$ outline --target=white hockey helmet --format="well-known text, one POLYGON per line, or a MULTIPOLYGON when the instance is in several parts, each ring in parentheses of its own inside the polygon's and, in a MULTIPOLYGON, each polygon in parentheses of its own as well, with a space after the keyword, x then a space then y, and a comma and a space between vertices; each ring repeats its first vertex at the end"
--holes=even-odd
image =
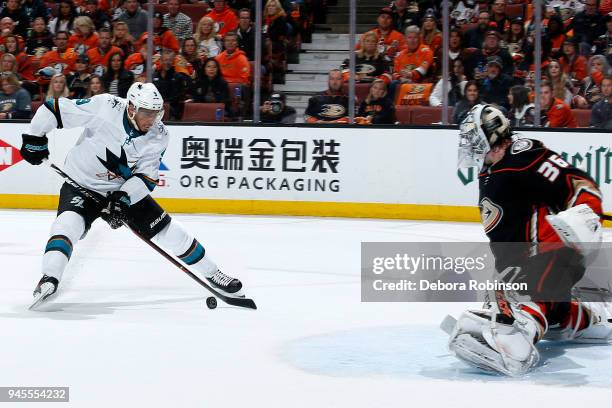
POLYGON ((481 104, 476 104, 469 112, 460 125, 458 168, 478 167, 479 171, 483 167, 486 154, 490 151, 492 147, 502 142, 503 140, 512 138, 512 133, 510 127, 510 123, 501 110, 491 105, 481 104))
POLYGON ((164 102, 160 93, 154 84, 150 83, 134 82, 130 87, 127 93, 128 102, 134 106, 137 112, 141 108, 153 111, 159 111, 159 120, 163 115, 164 102))

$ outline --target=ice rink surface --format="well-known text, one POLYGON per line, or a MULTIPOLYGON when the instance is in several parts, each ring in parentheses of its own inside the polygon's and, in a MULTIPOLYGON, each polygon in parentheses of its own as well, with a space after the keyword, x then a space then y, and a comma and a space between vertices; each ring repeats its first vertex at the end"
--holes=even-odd
MULTIPOLYGON (((458 315, 466 304, 364 303, 360 301, 360 243, 364 241, 482 241, 486 239, 479 224, 252 216, 175 215, 198 238, 225 272, 243 279, 247 294, 256 301, 260 310, 250 311, 220 305, 215 311, 205 308, 207 292, 123 228, 113 232, 100 220, 76 248, 61 286, 62 293, 42 313, 25 310, 39 277, 42 254, 54 212, 0 210, 0 293, 0 386, 70 386, 70 403, 57 403, 52 406, 83 407, 284 407, 445 407, 612 407, 612 346, 583 346, 543 343, 539 346, 545 361, 527 378, 511 379, 480 373, 451 358, 445 347, 446 336, 437 326, 447 313, 458 315)), ((606 230, 606 241, 612 241, 612 231, 606 230)), ((26 403, 0 405, 26 407, 26 403)))

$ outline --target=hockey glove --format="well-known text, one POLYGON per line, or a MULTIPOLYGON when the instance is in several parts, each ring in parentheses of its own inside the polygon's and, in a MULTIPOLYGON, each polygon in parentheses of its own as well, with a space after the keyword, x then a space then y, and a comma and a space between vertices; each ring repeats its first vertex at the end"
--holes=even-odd
POLYGON ((101 210, 101 218, 107 222, 112 229, 116 229, 122 226, 126 222, 128 221, 128 213, 131 202, 127 193, 120 190, 110 193, 107 198, 108 200, 106 207, 101 210))
POLYGON ((37 136, 25 134, 22 134, 23 141, 22 146, 20 150, 21 156, 29 163, 33 165, 40 165, 45 158, 46 160, 49 156, 48 143, 48 138, 45 136, 37 136))

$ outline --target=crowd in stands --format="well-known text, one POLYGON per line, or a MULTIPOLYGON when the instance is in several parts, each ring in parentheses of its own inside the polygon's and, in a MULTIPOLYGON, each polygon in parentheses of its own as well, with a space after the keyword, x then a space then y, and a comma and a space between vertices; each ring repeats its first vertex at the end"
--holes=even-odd
MULTIPOLYGON (((248 114, 252 92, 255 51, 254 4, 248 0, 177 0, 155 1, 152 33, 147 32, 148 22, 147 1, 131 0, 7 0, 0 10, 0 58, 2 87, 0 94, 0 119, 15 118, 30 118, 34 109, 51 97, 86 98, 105 92, 124 98, 129 87, 135 80, 147 80, 146 57, 152 54, 153 70, 151 77, 167 104, 167 119, 180 119, 186 103, 215 102, 225 105, 224 117, 231 120, 248 114), (148 35, 152 35, 153 49, 149 50, 147 45, 148 35)), ((296 62, 300 42, 311 35, 315 15, 325 8, 324 0, 266 0, 263 7, 262 20, 262 99, 269 99, 275 83, 283 83, 288 62, 296 62)))

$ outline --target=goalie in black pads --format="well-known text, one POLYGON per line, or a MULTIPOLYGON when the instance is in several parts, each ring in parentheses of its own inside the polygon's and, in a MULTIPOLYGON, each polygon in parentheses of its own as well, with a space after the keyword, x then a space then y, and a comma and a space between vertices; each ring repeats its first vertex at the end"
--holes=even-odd
POLYGON ((84 127, 84 132, 68 154, 64 166, 64 172, 84 190, 67 183, 61 187, 57 217, 52 227, 43 258, 42 277, 34 292, 34 306, 56 293, 64 270, 78 241, 85 236, 93 221, 101 216, 114 230, 126 223, 142 236, 167 249, 216 290, 229 297, 243 297, 241 281, 223 274, 209 257, 202 245, 164 211, 150 195, 157 184, 160 162, 168 144, 168 132, 161 120, 163 113, 163 99, 153 84, 136 82, 131 86, 125 100, 105 93, 88 99, 72 100, 64 98, 46 101, 32 119, 29 132, 23 135, 22 157, 30 163, 38 166, 49 157, 46 134, 56 128, 84 127))
POLYGON ((490 105, 479 104, 474 107, 460 126, 459 147, 459 167, 476 167, 480 170, 479 179, 481 221, 490 240, 497 270, 503 278, 527 282, 530 288, 529 293, 514 294, 497 291, 481 310, 469 310, 463 313, 450 330, 449 348, 460 359, 479 368, 513 376, 523 375, 539 362, 539 354, 535 344, 542 338, 584 342, 606 343, 612 339, 612 305, 603 293, 598 301, 585 301, 585 292, 573 287, 585 274, 586 258, 599 249, 602 236, 600 216, 602 212, 602 195, 596 183, 584 172, 570 165, 556 153, 546 148, 540 141, 520 138, 511 132, 509 122, 500 110, 490 105))

